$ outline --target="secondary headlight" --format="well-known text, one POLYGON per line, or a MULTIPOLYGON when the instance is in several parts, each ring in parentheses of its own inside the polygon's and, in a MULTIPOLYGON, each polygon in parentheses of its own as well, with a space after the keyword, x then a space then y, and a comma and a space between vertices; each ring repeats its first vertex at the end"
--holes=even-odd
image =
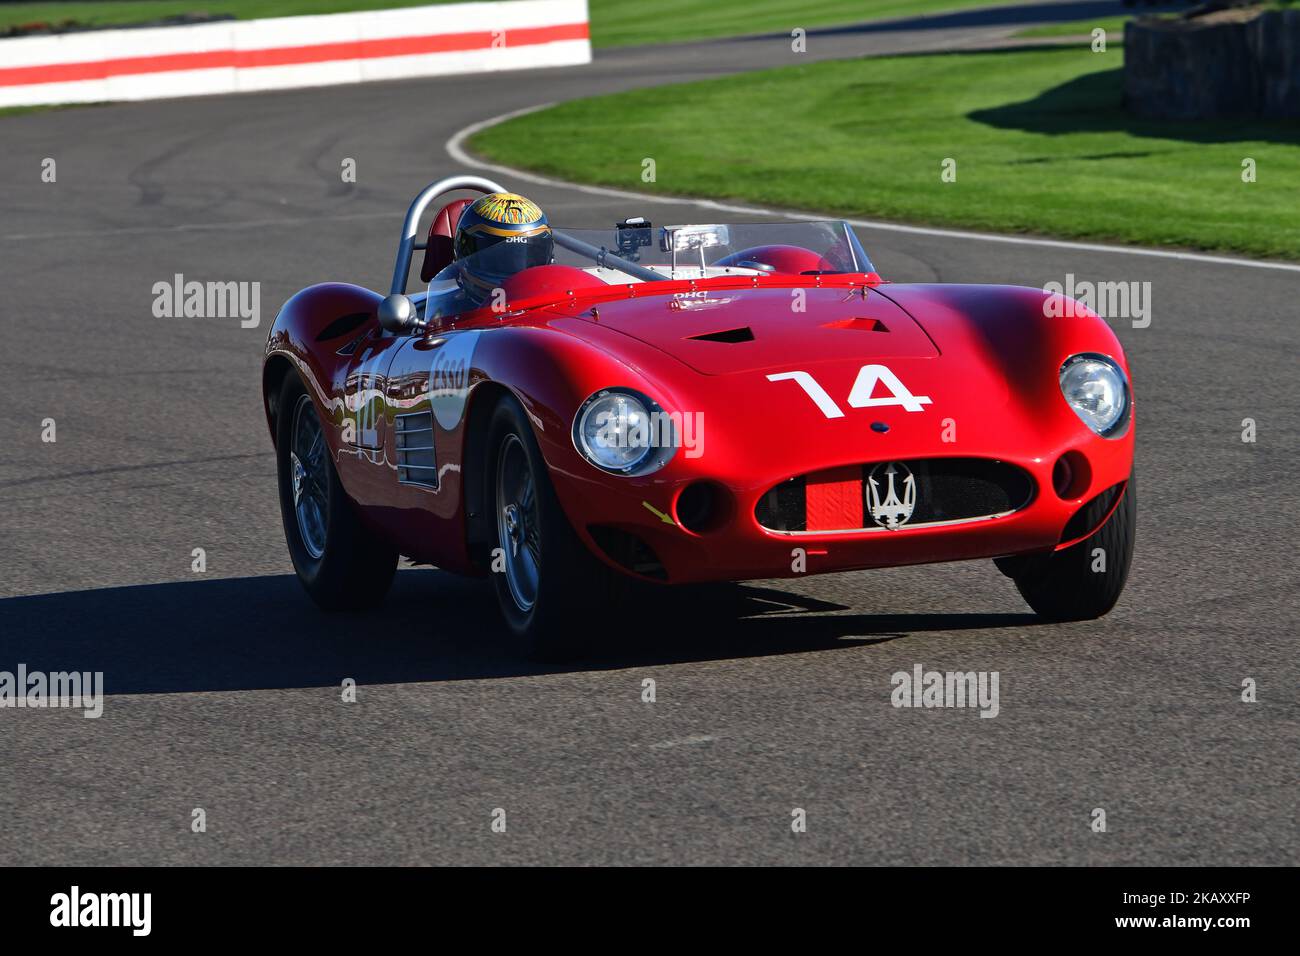
POLYGON ((1109 437, 1122 429, 1128 417, 1130 400, 1127 380, 1121 368, 1110 358, 1099 354, 1085 353, 1072 356, 1062 366, 1059 377, 1062 394, 1067 402, 1083 422, 1099 435, 1109 437))
POLYGON ((676 444, 673 424, 656 402, 643 394, 630 389, 612 388, 596 392, 587 399, 576 415, 573 429, 575 447, 595 466, 605 471, 628 476, 645 474, 657 470, 671 458, 676 444))

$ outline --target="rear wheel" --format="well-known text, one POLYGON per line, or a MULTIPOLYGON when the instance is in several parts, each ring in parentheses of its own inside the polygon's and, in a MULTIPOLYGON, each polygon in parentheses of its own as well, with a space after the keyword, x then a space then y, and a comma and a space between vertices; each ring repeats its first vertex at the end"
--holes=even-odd
POLYGON ((1134 476, 1130 476, 1120 501, 1108 520, 1088 538, 1066 549, 1048 554, 998 560, 999 567, 1012 578, 1021 594, 1033 610, 1043 618, 1054 621, 1069 621, 1095 619, 1108 613, 1117 602, 1125 586, 1132 561, 1136 526, 1136 485, 1134 476))
POLYGON ((327 610, 359 609, 380 603, 389 588, 399 555, 363 526, 338 477, 317 411, 299 376, 290 373, 281 390, 277 423, 277 467, 282 519, 289 552, 300 582, 314 601, 327 610))
POLYGON ((600 608, 624 589, 625 579, 592 557, 570 526, 550 482, 548 471, 524 412, 515 398, 502 397, 491 416, 485 473, 487 500, 492 503, 494 542, 492 564, 494 588, 505 623, 522 653, 539 660, 558 660, 573 657, 589 649, 594 628, 601 626, 600 608))

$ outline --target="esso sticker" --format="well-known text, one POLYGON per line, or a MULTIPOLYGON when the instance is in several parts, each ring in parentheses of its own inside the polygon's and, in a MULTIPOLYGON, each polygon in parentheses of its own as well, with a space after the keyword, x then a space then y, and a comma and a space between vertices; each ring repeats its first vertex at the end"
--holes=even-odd
POLYGON ((444 344, 434 352, 429 380, 429 394, 431 408, 440 426, 447 431, 455 428, 462 419, 468 396, 470 372, 474 350, 480 332, 475 331, 448 333, 444 344))

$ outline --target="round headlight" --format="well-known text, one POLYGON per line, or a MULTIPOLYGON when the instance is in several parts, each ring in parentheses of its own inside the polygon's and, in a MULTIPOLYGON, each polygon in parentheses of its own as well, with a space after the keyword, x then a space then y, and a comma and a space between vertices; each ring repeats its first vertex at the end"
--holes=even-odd
POLYGON ((670 433, 667 442, 663 442, 666 422, 657 404, 646 396, 628 389, 605 389, 590 396, 579 411, 574 428, 575 445, 592 464, 603 470, 628 475, 653 470, 667 461, 673 451, 670 433), (668 451, 667 455, 651 455, 659 451, 668 451))
POLYGON ((1060 385, 1063 397, 1083 422, 1099 435, 1108 436, 1118 430, 1126 420, 1129 403, 1128 385, 1123 372, 1115 362, 1106 356, 1094 354, 1079 354, 1068 359, 1060 370, 1060 385))

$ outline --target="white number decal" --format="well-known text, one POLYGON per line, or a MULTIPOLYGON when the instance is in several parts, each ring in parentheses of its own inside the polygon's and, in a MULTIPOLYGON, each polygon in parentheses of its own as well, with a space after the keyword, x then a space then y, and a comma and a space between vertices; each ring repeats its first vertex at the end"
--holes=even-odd
POLYGON ((929 396, 914 396, 888 367, 881 365, 866 365, 861 368, 848 400, 849 405, 855 408, 900 405, 909 412, 920 412, 924 410, 923 406, 932 403, 929 396), (891 397, 871 398, 878 383, 882 384, 892 393, 891 397))
POLYGON ((799 384, 827 418, 837 418, 844 417, 844 413, 835 403, 828 394, 810 374, 804 371, 793 371, 767 375, 768 381, 794 380, 799 384))
MULTIPOLYGON (((933 401, 929 396, 913 395, 888 367, 881 365, 863 365, 860 370, 848 398, 848 405, 853 408, 860 408, 899 405, 909 412, 920 412, 933 401), (890 394, 886 396, 872 397, 878 384, 883 384, 890 394)), ((812 375, 804 371, 792 371, 767 375, 769 381, 793 380, 799 384, 820 410, 829 419, 844 417, 844 413, 812 375)))

